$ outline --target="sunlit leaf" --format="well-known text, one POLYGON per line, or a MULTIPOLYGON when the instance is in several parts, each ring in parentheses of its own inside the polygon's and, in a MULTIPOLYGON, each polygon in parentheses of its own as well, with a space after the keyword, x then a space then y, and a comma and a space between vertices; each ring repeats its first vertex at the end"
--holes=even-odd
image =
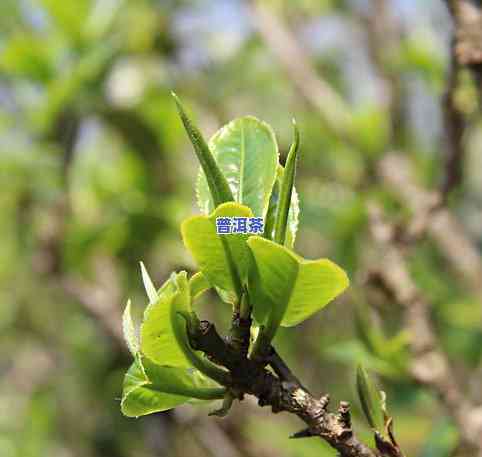
POLYGON ((294 138, 288 154, 285 170, 281 181, 279 202, 276 214, 274 240, 279 244, 287 244, 286 242, 289 223, 289 214, 292 200, 296 170, 297 158, 300 143, 299 132, 295 123, 293 123, 294 127, 294 138))
POLYGON ((121 404, 121 409, 123 414, 129 417, 136 417, 173 408, 186 402, 187 398, 184 396, 168 394, 156 391, 152 388, 138 356, 125 375, 123 387, 123 394, 121 404))
POLYGON ((143 281, 144 287, 150 303, 153 303, 157 301, 158 293, 151 279, 143 262, 140 262, 142 279, 143 281))
POLYGON ((239 294, 241 286, 240 282, 246 280, 249 264, 249 252, 246 245, 247 234, 237 234, 217 235, 216 230, 216 217, 251 217, 252 213, 249 208, 235 203, 227 203, 220 206, 209 216, 195 216, 183 222, 181 226, 181 230, 184 243, 191 253, 206 278, 213 287, 217 287, 225 291, 239 294))
POLYGON ((198 272, 192 276, 189 280, 189 284, 192 301, 198 297, 211 288, 211 286, 202 272, 198 272))
POLYGON ((195 351, 190 347, 186 330, 186 320, 179 314, 188 315, 192 314, 190 290, 186 272, 181 272, 172 276, 159 291, 157 301, 149 305, 146 309, 141 327, 141 352, 155 363, 162 366, 190 368, 194 367, 213 379, 222 381, 226 371, 216 366, 201 354, 195 351))
POLYGON ((253 254, 254 265, 250 273, 250 296, 253 302, 254 315, 258 323, 266 325, 269 338, 273 337, 279 325, 288 326, 295 326, 325 306, 333 299, 346 289, 349 283, 346 273, 334 263, 326 259, 312 261, 303 259, 285 247, 260 237, 254 236, 249 239, 247 243, 253 254))
MULTIPOLYGON (((226 177, 234 196, 234 201, 249 207, 257 217, 265 217, 267 209, 271 190, 275 180, 278 160, 278 148, 274 134, 269 125, 251 116, 246 116, 232 121, 220 129, 210 140, 210 148, 221 170, 226 177)), ((197 188, 198 203, 201 210, 204 214, 210 214, 215 206, 211 197, 204 172, 200 172, 197 188)))
POLYGON ((170 318, 174 297, 177 292, 176 286, 170 278, 159 291, 157 300, 149 305, 144 312, 144 319, 141 328, 141 350, 148 358, 159 365, 179 367, 187 367, 191 366, 184 354, 176 342, 170 318))
POLYGON ((173 297, 170 312, 170 321, 173 333, 177 344, 188 362, 202 373, 210 378, 222 383, 226 380, 227 371, 219 367, 210 361, 203 355, 199 352, 192 349, 190 345, 187 333, 187 326, 189 323, 193 325, 199 325, 199 321, 192 311, 191 298, 191 292, 186 272, 184 271, 177 274, 173 274, 171 279, 175 284, 177 290, 173 297))
MULTIPOLYGON (((284 168, 278 164, 276 181, 275 181, 269 203, 269 206, 265 222, 265 232, 264 237, 271 240, 274 240, 274 229, 280 194, 281 184, 284 172, 284 168)), ((285 247, 293 248, 299 223, 299 217, 300 211, 298 194, 295 187, 293 187, 291 197, 291 203, 288 215, 287 232, 286 231, 285 247)))
POLYGON ((128 300, 126 307, 124 311, 122 320, 123 334, 127 345, 130 351, 134 356, 138 353, 140 346, 139 337, 136 330, 131 314, 131 302, 132 301, 128 300))

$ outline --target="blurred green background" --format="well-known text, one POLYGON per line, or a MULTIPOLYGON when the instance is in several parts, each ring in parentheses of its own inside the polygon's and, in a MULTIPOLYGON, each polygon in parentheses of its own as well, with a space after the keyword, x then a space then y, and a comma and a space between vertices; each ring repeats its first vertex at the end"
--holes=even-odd
MULTIPOLYGON (((349 292, 298 328, 283 330, 275 342, 298 376, 314 391, 353 402, 355 427, 371 443, 370 432, 362 419, 354 388, 354 366, 360 361, 379 378, 396 421, 397 436, 407 456, 448 457, 457 443, 457 431, 432 393, 415 385, 408 374, 408 351, 396 304, 382 303, 383 331, 368 321, 363 283, 368 246, 366 203, 374 199, 402 221, 408 211, 374 177, 374 166, 386 151, 397 150, 411 161, 422 184, 436 187, 443 173, 444 156, 441 99, 445 89, 452 27, 448 11, 441 0, 271 0, 263 2, 266 16, 243 0, 1 0, 0 9, 0 457, 147 457, 164 456, 263 457, 335 456, 321 440, 288 440, 301 425, 296 419, 259 408, 250 400, 235 405, 228 419, 207 418, 207 410, 184 406, 173 411, 133 420, 121 417, 119 402, 123 375, 131 361, 121 337, 120 314, 129 296, 139 316, 146 303, 137 263, 142 259, 159 285, 172 270, 195 268, 182 243, 178 227, 183 219, 197 212, 193 187, 198 167, 169 93, 176 90, 208 137, 233 117, 252 113, 274 127, 283 159, 291 141, 291 117, 296 116, 303 138, 297 183, 302 211, 296 250, 306 257, 330 257, 348 271, 354 285, 349 292), (291 59, 282 41, 269 39, 270 15, 292 33, 314 73, 337 92, 341 102, 319 98, 307 81, 297 81, 275 47, 291 59), (346 111, 351 118, 348 136, 341 120, 346 111), (366 344, 366 333, 380 344, 375 349, 366 344)), ((477 295, 459 283, 430 241, 423 241, 410 256, 413 276, 434 305, 433 317, 443 345, 462 376, 470 368, 480 373, 467 387, 480 395, 482 341, 481 308, 477 295)), ((480 247, 482 240, 482 125, 474 107, 473 89, 469 75, 460 90, 460 104, 470 119, 464 184, 451 199, 450 206, 480 247)), ((225 323, 228 312, 212 295, 201 312, 225 323)))

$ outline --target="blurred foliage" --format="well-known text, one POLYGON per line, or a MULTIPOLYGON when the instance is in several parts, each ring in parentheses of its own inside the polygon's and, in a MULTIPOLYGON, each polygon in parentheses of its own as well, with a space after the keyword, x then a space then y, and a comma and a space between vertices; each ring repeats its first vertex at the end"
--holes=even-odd
MULTIPOLYGON (((275 342, 300 378, 315 391, 330 392, 333 399, 356 399, 354 366, 360 363, 379 375, 395 424, 397 436, 407 455, 426 457, 450 455, 457 442, 457 432, 432 395, 414 384, 408 375, 407 340, 395 304, 384 301, 372 309, 359 283, 369 251, 366 229, 366 203, 375 198, 396 221, 406 218, 407 212, 388 190, 373 181, 373 164, 387 149, 398 148, 411 158, 423 183, 434 186, 442 175, 442 117, 440 103, 445 83, 450 26, 444 3, 437 0, 387 1, 398 23, 401 35, 381 64, 373 60, 363 19, 371 14, 369 2, 324 0, 274 1, 267 2, 297 36, 318 71, 348 101, 356 142, 346 142, 329 130, 315 109, 298 95, 295 86, 253 26, 245 4, 239 0, 2 0, 0 7, 0 440, 1 457, 48 457, 247 456, 335 456, 320 440, 287 440, 299 424, 290 417, 276 416, 247 402, 236 406, 230 417, 221 422, 185 405, 176 411, 135 420, 122 417, 118 407, 123 375, 130 360, 120 339, 120 314, 128 295, 137 303, 144 303, 138 263, 142 259, 159 285, 173 269, 193 269, 194 263, 182 247, 178 224, 195 211, 193 187, 198 167, 168 92, 174 88, 200 117, 196 120, 208 135, 233 117, 252 114, 274 125, 284 161, 291 139, 291 116, 296 116, 303 137, 297 185, 303 211, 296 249, 308 258, 328 257, 347 269, 354 285, 341 299, 297 329, 279 332, 275 342), (395 110, 387 102, 387 84, 395 80, 395 110)), ((465 377, 468 368, 481 365, 482 345, 481 308, 475 296, 458 281, 433 244, 425 241, 411 254, 412 275, 434 304, 433 315, 441 340, 470 389, 479 384, 465 377)), ((467 135, 468 155, 465 186, 450 203, 461 221, 482 246, 481 122, 476 120, 467 135)), ((463 77, 457 102, 474 117, 474 87, 469 77, 463 77)), ((201 310, 223 324, 227 317, 211 295, 201 310)), ((355 424, 370 442, 359 405, 354 402, 355 424)))

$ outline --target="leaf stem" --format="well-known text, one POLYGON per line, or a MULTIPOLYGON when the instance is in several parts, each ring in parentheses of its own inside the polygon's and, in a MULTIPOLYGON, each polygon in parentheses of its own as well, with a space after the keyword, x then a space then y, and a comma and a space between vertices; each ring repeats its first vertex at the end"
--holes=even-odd
POLYGON ((175 316, 172 316, 172 319, 179 319, 181 316, 186 322, 186 326, 182 327, 179 325, 173 325, 174 335, 179 346, 186 357, 192 364, 196 368, 202 373, 214 380, 222 385, 228 384, 229 380, 229 375, 227 371, 217 366, 191 348, 188 338, 188 332, 190 328, 197 328, 199 325, 199 320, 194 312, 189 313, 177 311, 175 316), (185 330, 187 326, 188 331, 185 330))
POLYGON ((235 308, 233 313, 230 331, 230 344, 238 353, 244 357, 248 356, 250 341, 250 333, 252 321, 251 318, 251 307, 249 302, 249 298, 247 290, 245 290, 242 295, 235 308))
POLYGON ((239 314, 241 319, 247 319, 250 317, 251 311, 251 305, 250 305, 248 292, 249 291, 245 290, 241 297, 240 304, 239 314))
POLYGON ((271 343, 281 322, 283 316, 278 313, 272 311, 269 315, 268 320, 266 324, 260 328, 259 334, 254 344, 252 354, 252 359, 264 359, 269 356, 270 349, 271 343))
POLYGON ((234 259, 232 251, 230 246, 226 239, 222 236, 218 235, 222 243, 230 273, 233 283, 234 288, 237 296, 237 305, 238 307, 243 294, 243 287, 241 277, 238 268, 234 259))

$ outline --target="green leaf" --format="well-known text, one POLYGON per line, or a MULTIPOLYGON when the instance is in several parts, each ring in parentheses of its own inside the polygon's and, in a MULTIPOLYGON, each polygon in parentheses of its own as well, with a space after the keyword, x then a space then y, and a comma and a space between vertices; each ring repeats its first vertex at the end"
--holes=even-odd
POLYGON ((146 292, 150 303, 153 303, 157 301, 158 293, 151 279, 143 262, 140 262, 141 269, 141 273, 144 286, 146 292))
POLYGON ((195 370, 184 368, 161 367, 153 363, 148 358, 138 355, 125 376, 123 388, 123 394, 121 404, 121 409, 124 415, 131 417, 136 417, 156 412, 164 411, 195 399, 208 401, 223 398, 225 392, 224 388, 217 387, 208 379, 195 370))
POLYGON ((144 316, 144 320, 141 327, 141 352, 155 363, 162 366, 179 367, 194 367, 213 379, 223 383, 226 371, 218 367, 190 347, 186 330, 186 322, 179 314, 188 315, 192 314, 190 290, 186 272, 182 272, 172 275, 159 292, 157 301, 147 307, 144 316))
POLYGON ((250 209, 236 203, 227 203, 220 206, 209 216, 195 216, 183 222, 181 226, 181 231, 184 243, 194 258, 203 274, 212 286, 236 294, 239 299, 241 295, 242 284, 247 278, 250 256, 246 243, 248 235, 244 234, 237 234, 217 235, 216 230, 216 217, 253 217, 250 209))
POLYGON ((291 206, 294 184, 296 169, 297 158, 299 147, 299 131, 293 119, 294 138, 287 157, 286 165, 280 189, 280 195, 278 207, 276 215, 275 231, 274 241, 282 245, 286 244, 286 238, 290 207, 291 206))
POLYGON ((123 414, 129 417, 136 417, 170 409, 181 404, 189 400, 184 396, 168 394, 154 390, 145 372, 139 357, 137 357, 129 369, 124 378, 123 393, 121 404, 121 409, 123 414))
POLYGON ((382 399, 378 391, 369 378, 364 368, 360 364, 357 368, 357 377, 356 375, 357 390, 362 408, 368 422, 371 428, 378 431, 383 432, 384 428, 384 422, 382 406, 382 399))
POLYGON ((170 278, 163 286, 159 292, 157 300, 149 304, 144 313, 144 318, 141 328, 141 349, 144 354, 155 363, 165 366, 182 367, 187 367, 191 366, 184 354, 176 342, 170 318, 174 297, 177 292, 177 287, 170 278))
POLYGON ((271 194, 265 219, 265 223, 263 236, 267 239, 272 240, 274 237, 274 229, 276 218, 277 210, 279 202, 279 196, 281 185, 281 180, 279 177, 283 170, 281 165, 278 165, 277 172, 277 177, 273 185, 271 194))
MULTIPOLYGON (((280 195, 281 184, 283 179, 284 169, 281 165, 278 165, 277 172, 277 177, 273 187, 270 199, 269 206, 265 221, 265 228, 264 237, 270 240, 274 240, 274 230, 280 195)), ((293 186, 291 197, 291 202, 288 215, 287 230, 285 242, 286 247, 293 248, 299 223, 299 215, 300 211, 298 194, 295 187, 293 186)))
POLYGON ((190 320, 194 321, 194 325, 200 325, 197 316, 192 312, 191 301, 191 293, 186 272, 182 271, 176 275, 172 274, 172 280, 175 284, 178 292, 174 295, 170 312, 170 320, 174 336, 177 343, 184 355, 191 365, 210 378, 215 380, 224 385, 227 380, 227 371, 212 363, 199 352, 193 350, 190 345, 186 327, 190 320))
MULTIPOLYGON (((265 217, 272 188, 275 180, 278 161, 278 148, 274 133, 269 125, 251 116, 246 116, 232 121, 220 129, 211 139, 209 144, 212 152, 234 195, 234 201, 249 207, 257 217, 265 217)), ((204 214, 210 214, 218 204, 210 197, 208 183, 205 175, 201 170, 197 187, 198 205, 204 214)))
POLYGON ((139 351, 140 346, 139 339, 131 314, 131 302, 132 301, 128 300, 126 307, 124 311, 122 320, 123 334, 128 347, 131 353, 135 356, 139 351))
POLYGON ((254 315, 258 323, 265 325, 265 338, 271 341, 279 325, 288 326, 295 326, 322 308, 338 295, 345 290, 349 283, 346 273, 334 263, 326 259, 322 259, 314 261, 306 260, 295 254, 287 248, 258 236, 251 236, 247 243, 253 255, 254 265, 250 272, 249 283, 254 315))
POLYGON ((192 144, 205 176, 207 185, 205 189, 209 189, 208 195, 210 195, 216 207, 221 204, 230 201, 235 201, 230 188, 228 182, 219 167, 211 151, 198 128, 195 126, 187 115, 179 99, 175 93, 171 93, 174 99, 181 119, 192 144))
POLYGON ((190 278, 189 283, 190 291, 192 300, 194 300, 212 287, 202 272, 197 272, 190 278))
POLYGON ((198 371, 191 368, 185 369, 179 368, 161 367, 155 364, 147 358, 143 357, 142 361, 146 375, 155 388, 163 392, 203 400, 222 399, 227 389, 221 387, 198 371))

